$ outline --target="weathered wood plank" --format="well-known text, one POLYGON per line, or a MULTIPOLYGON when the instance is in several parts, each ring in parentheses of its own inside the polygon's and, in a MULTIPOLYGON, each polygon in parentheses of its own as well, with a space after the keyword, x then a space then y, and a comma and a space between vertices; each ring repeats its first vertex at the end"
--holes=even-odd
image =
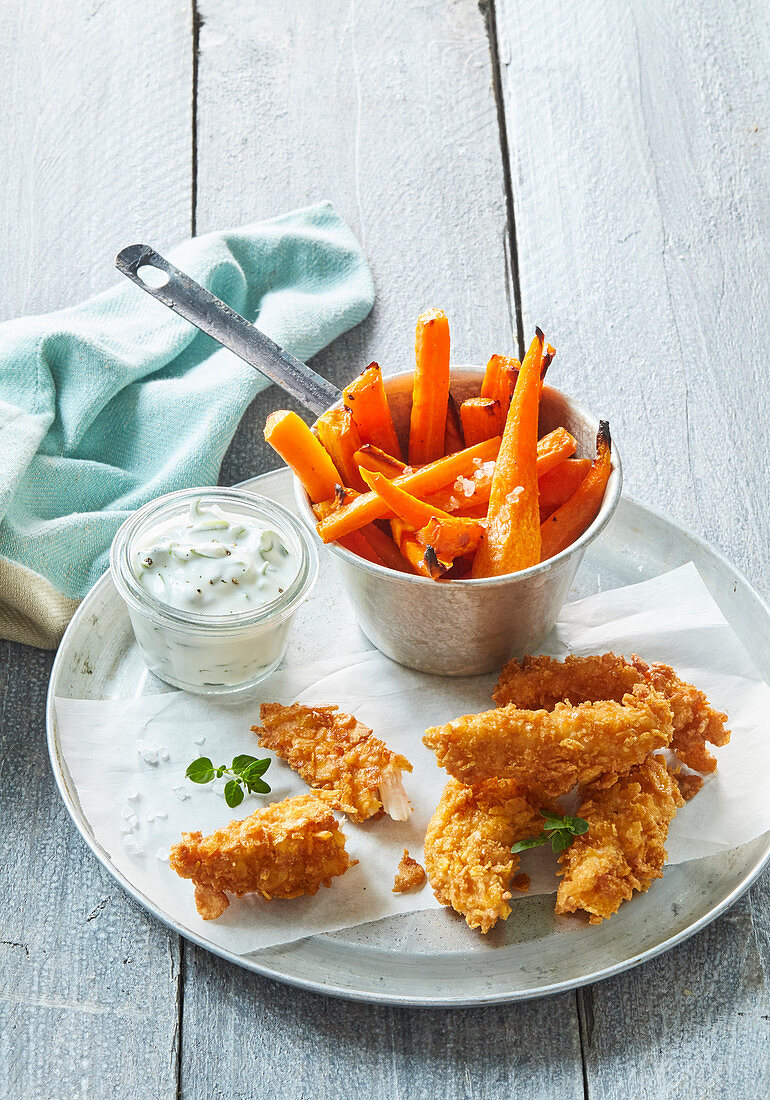
POLYGON ((23 4, 0 4, 0 51, 6 107, 0 118, 0 147, 3 151, 3 170, 0 174, 0 203, 5 229, 0 238, 0 319, 46 311, 71 304, 117 281, 113 259, 120 248, 144 237, 164 249, 189 235, 191 206, 191 16, 189 0, 136 0, 129 5, 113 0, 75 0, 64 5, 32 0, 23 4))
MULTIPOLYGON (((34 0, 24 5, 3 5, 0 11, 0 56, 8 108, 0 117, 0 146, 3 150, 0 198, 6 228, 0 239, 0 318, 71 304, 118 280, 112 263, 118 247, 144 236, 166 247, 189 234, 191 205, 191 13, 186 0, 139 0, 131 5, 84 0, 58 6, 34 0)), ((56 790, 47 757, 44 714, 51 655, 3 642, 0 646, 2 832, 0 836, 0 879, 3 904, 0 932, 0 1092, 9 1099, 115 1095, 152 1099, 176 1096, 179 957, 178 938, 142 911, 100 867, 75 830, 56 790)))
MULTIPOLYGON (((197 229, 263 217, 328 197, 362 240, 374 271, 378 295, 371 318, 315 359, 314 366, 340 384, 374 357, 391 372, 411 363, 415 317, 426 307, 439 304, 450 315, 454 361, 483 361, 492 351, 516 347, 506 275, 507 218, 489 50, 483 18, 475 4, 434 1, 392 9, 376 5, 265 2, 246 11, 238 2, 203 0, 198 77, 197 229)), ((494 1096, 524 1079, 528 1097, 582 1097, 582 1073, 574 998, 476 1012, 415 1012, 359 1006, 303 994, 242 972, 195 949, 186 950, 181 1080, 184 1097, 233 1096, 244 1090, 260 1095, 352 1097, 376 1085, 381 1096, 494 1096)), ((277 464, 260 446, 265 413, 287 399, 272 388, 254 402, 226 459, 222 480, 236 481, 277 464)))
MULTIPOLYGON (((758 2, 732 12, 716 2, 677 5, 498 1, 497 22, 509 140, 525 330, 539 322, 560 350, 554 379, 610 419, 624 459, 627 491, 692 526, 723 550, 767 594, 766 551, 770 541, 761 372, 770 333, 770 294, 766 269, 770 172, 761 125, 770 101, 766 47, 770 11, 758 2)), ((580 994, 589 1096, 721 1097, 729 1080, 729 1093, 768 1094, 768 907, 770 880, 766 874, 749 896, 707 931, 655 962, 580 994)))

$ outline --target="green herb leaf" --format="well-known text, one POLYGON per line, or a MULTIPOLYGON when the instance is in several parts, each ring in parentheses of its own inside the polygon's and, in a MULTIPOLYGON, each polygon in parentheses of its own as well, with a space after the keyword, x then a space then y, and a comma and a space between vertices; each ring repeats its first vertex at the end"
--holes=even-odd
POLYGON ((204 784, 209 782, 215 778, 215 772, 211 759, 201 757, 192 762, 188 767, 185 774, 190 780, 198 784, 204 784))
POLYGON ((555 854, 559 854, 571 845, 575 836, 565 831, 559 831, 551 834, 551 846, 555 854))
POLYGON ((257 763, 257 759, 250 755, 239 755, 234 757, 231 766, 231 771, 237 774, 243 774, 245 770, 255 763, 257 763))
POLYGON ((248 789, 250 793, 270 793, 271 787, 259 777, 253 779, 245 780, 248 789))
POLYGON ((256 760, 244 769, 240 773, 244 779, 249 780, 261 777, 269 767, 270 763, 269 758, 262 760, 256 760))
POLYGON ((514 844, 511 849, 512 854, 516 854, 522 851, 542 845, 546 843, 548 839, 547 835, 544 833, 539 834, 541 835, 531 838, 525 839, 514 844))
POLYGON ((227 805, 231 808, 237 807, 244 800, 244 792, 238 780, 232 779, 225 784, 224 794, 227 805))

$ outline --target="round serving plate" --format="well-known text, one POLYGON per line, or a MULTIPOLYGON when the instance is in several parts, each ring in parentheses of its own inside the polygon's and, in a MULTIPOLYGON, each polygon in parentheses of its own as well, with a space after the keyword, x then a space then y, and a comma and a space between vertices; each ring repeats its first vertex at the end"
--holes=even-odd
MULTIPOLYGON (((554 915, 552 896, 517 899, 512 915, 484 937, 469 931, 462 919, 449 910, 427 910, 316 936, 241 956, 218 948, 197 931, 174 920, 115 868, 108 853, 97 844, 82 809, 58 737, 54 705, 55 697, 95 699, 131 698, 168 689, 147 672, 136 646, 124 606, 108 574, 97 583, 76 612, 60 646, 50 681, 47 714, 49 752, 58 786, 74 822, 99 860, 137 901, 176 932, 232 962, 263 975, 321 993, 377 1003, 450 1007, 519 1001, 569 989, 611 976, 664 952, 708 925, 748 889, 770 860, 770 833, 734 850, 668 867, 661 880, 596 928, 554 915)), ((623 498, 609 527, 586 554, 568 599, 651 578, 690 561, 694 562, 717 603, 766 679, 770 679, 770 608, 730 564, 698 538, 630 499, 623 498)), ((341 655, 372 647, 358 628, 329 556, 324 554, 317 587, 297 614, 285 663, 302 664, 328 656, 331 645, 341 655)), ((243 485, 296 511, 290 473, 286 469, 258 477, 243 485)))

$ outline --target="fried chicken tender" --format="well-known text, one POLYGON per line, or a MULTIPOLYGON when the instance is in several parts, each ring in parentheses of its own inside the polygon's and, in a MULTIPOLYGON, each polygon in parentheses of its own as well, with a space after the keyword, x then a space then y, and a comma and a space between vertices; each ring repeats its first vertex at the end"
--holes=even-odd
POLYGON ((341 875, 357 862, 350 860, 345 848, 345 839, 325 795, 306 794, 266 806, 243 820, 236 820, 205 838, 200 832, 184 833, 181 842, 171 848, 170 865, 180 877, 191 879, 195 886, 195 903, 201 918, 208 920, 220 917, 230 903, 226 891, 239 897, 255 891, 268 901, 272 898, 290 899, 306 894, 315 894, 321 885, 329 886, 333 877, 341 875))
POLYGON ((404 893, 422 886, 427 877, 424 868, 409 854, 408 849, 403 849, 403 854, 398 866, 392 892, 397 893, 404 893))
POLYGON ((406 758, 389 750, 369 729, 350 715, 339 712, 336 706, 309 707, 298 704, 290 706, 269 703, 260 705, 260 715, 263 727, 252 727, 260 745, 277 753, 311 786, 333 792, 335 797, 334 806, 355 821, 363 821, 384 810, 393 820, 406 820, 412 811, 401 781, 401 771, 412 772, 412 766, 406 758))
POLYGON ((645 683, 667 697, 672 710, 674 732, 670 746, 682 762, 695 771, 709 773, 716 769, 717 761, 706 747, 706 742, 719 746, 729 743, 730 733, 726 727, 727 715, 712 708, 703 692, 680 679, 669 666, 662 664, 649 665, 634 654, 630 662, 612 652, 601 655, 583 657, 572 655, 561 661, 548 657, 525 657, 522 661, 512 660, 502 670, 493 698, 499 706, 512 704, 520 708, 552 710, 557 702, 569 700, 572 704, 610 700, 618 702, 639 683, 645 683))
POLYGON ((652 755, 609 788, 592 785, 584 793, 577 815, 589 822, 589 831, 576 838, 560 857, 562 879, 557 892, 556 913, 563 914, 583 910, 590 915, 590 923, 597 924, 617 911, 622 902, 631 898, 633 891, 646 891, 654 879, 661 877, 666 859, 665 843, 670 822, 684 802, 675 779, 669 772, 660 756, 652 755))
POLYGON ((439 765, 460 781, 472 785, 493 778, 514 780, 542 801, 564 794, 576 784, 601 780, 606 786, 644 760, 650 752, 668 746, 672 735, 672 713, 666 698, 644 684, 638 684, 620 701, 585 702, 576 706, 558 701, 552 711, 519 709, 511 704, 485 713, 461 717, 444 726, 427 729, 423 742, 436 752, 439 765))
POLYGON ((542 817, 516 784, 509 780, 491 780, 472 788, 450 778, 427 830, 425 842, 425 862, 431 886, 438 901, 465 916, 468 926, 487 933, 499 919, 506 920, 511 911, 509 904, 511 879, 519 863, 518 856, 511 853, 511 846, 519 840, 540 832, 542 817))

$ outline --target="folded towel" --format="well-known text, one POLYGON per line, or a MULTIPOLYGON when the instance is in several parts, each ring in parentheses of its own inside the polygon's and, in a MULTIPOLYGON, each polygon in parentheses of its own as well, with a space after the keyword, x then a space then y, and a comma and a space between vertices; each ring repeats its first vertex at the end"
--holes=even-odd
MULTIPOLYGON (((128 282, 73 308, 0 324, 0 636, 47 648, 56 646, 77 604, 108 566, 110 544, 117 529, 133 510, 160 494, 190 486, 215 484, 223 457, 241 417, 253 397, 269 383, 265 377, 128 282)), ((169 254, 171 260, 300 359, 308 358, 367 316, 374 297, 372 278, 358 243, 327 202, 257 224, 192 239, 169 254)))

